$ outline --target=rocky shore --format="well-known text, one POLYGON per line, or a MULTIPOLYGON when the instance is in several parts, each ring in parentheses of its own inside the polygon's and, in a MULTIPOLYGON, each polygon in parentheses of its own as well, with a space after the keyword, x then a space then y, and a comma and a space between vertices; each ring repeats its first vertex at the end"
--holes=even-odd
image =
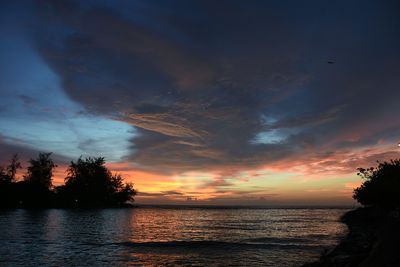
POLYGON ((349 231, 346 237, 333 249, 323 254, 317 262, 304 264, 303 267, 351 267, 355 266, 366 267, 389 267, 400 266, 400 223, 398 210, 394 211, 385 211, 374 208, 359 208, 348 212, 340 219, 348 226, 349 231))

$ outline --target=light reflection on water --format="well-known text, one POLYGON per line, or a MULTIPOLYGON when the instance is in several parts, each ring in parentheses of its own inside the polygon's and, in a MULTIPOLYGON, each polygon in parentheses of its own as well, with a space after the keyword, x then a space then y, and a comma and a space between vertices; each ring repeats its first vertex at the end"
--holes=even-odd
POLYGON ((140 266, 144 265, 239 266, 297 266, 317 258, 324 248, 333 247, 346 231, 346 227, 337 220, 347 210, 341 209, 218 209, 138 208, 133 209, 65 210, 22 210, 0 211, 0 266, 25 266, 29 265, 68 266, 140 266))

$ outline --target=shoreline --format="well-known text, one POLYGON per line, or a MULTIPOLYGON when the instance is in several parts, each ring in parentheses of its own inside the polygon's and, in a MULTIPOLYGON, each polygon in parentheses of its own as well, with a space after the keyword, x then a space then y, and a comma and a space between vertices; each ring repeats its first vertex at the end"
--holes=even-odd
POLYGON ((264 206, 258 205, 260 206, 242 205, 244 206, 236 205, 237 206, 229 205, 196 205, 174 204, 143 204, 134 202, 132 203, 127 203, 116 205, 94 206, 72 206, 58 205, 38 206, 40 205, 32 206, 27 205, 11 206, 0 206, 0 210, 21 209, 34 209, 38 210, 43 209, 76 209, 80 208, 85 209, 98 209, 121 208, 143 208, 166 209, 234 209, 232 210, 241 209, 252 209, 256 210, 261 209, 283 209, 281 210, 290 209, 330 209, 343 209, 348 210, 353 207, 347 206, 264 206))
POLYGON ((128 203, 123 203, 125 204, 115 205, 93 206, 88 205, 76 206, 55 205, 43 206, 31 206, 27 205, 15 206, 0 206, 0 211, 3 210, 15 210, 19 209, 28 210, 46 210, 51 209, 72 210, 76 210, 80 209, 89 210, 94 209, 92 210, 105 209, 127 209, 138 208, 139 206, 134 204, 128 203))
POLYGON ((304 264, 303 267, 349 267, 358 266, 362 267, 389 266, 400 266, 400 249, 397 247, 400 242, 400 222, 398 212, 391 212, 367 207, 363 207, 347 212, 342 216, 341 221, 347 225, 348 229, 347 235, 340 241, 338 245, 331 250, 323 253, 318 261, 304 264))

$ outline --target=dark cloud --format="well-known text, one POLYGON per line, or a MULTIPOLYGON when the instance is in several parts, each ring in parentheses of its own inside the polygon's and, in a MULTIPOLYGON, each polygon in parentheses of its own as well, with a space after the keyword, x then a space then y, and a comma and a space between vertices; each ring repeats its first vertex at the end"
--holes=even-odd
POLYGON ((209 187, 213 188, 228 187, 234 185, 233 183, 226 181, 228 180, 220 177, 217 179, 212 180, 214 181, 206 182, 203 187, 205 188, 209 187))
POLYGON ((18 96, 21 101, 26 105, 28 106, 33 105, 36 101, 35 99, 29 96, 24 95, 20 95, 18 96))
POLYGON ((171 196, 180 197, 185 195, 183 193, 178 191, 171 190, 169 191, 164 191, 157 193, 151 193, 143 192, 139 192, 138 195, 144 197, 169 197, 171 196))
MULTIPOLYGON (((400 113, 398 105, 400 79, 396 72, 400 68, 398 3, 394 1, 331 2, 311 1, 304 2, 290 1, 189 1, 154 1, 106 4, 100 2, 40 1, 35 6, 35 18, 32 24, 33 43, 44 59, 59 76, 64 90, 74 100, 84 105, 89 112, 110 116, 139 128, 138 135, 132 141, 134 149, 128 158, 144 168, 167 171, 207 170, 223 166, 227 168, 249 168, 290 157, 303 157, 314 151, 341 148, 346 141, 356 146, 374 144, 391 129, 391 142, 400 129, 395 127, 400 113), (278 142, 268 142, 268 134, 272 129, 283 138, 278 142), (253 141, 263 133, 267 133, 262 143, 253 141), (353 132, 358 134, 357 145, 349 137, 353 132)), ((212 183, 227 183, 224 179, 212 183)))
MULTIPOLYGON (((6 138, 0 134, 0 166, 7 164, 10 159, 14 154, 18 154, 23 166, 27 166, 25 164, 29 159, 37 157, 39 153, 48 153, 52 151, 46 151, 45 149, 41 151, 31 148, 27 147, 25 143, 21 141, 15 140, 11 140, 14 142, 10 142, 9 138, 6 138), (20 143, 20 145, 16 144, 20 143)), ((58 164, 67 164, 70 160, 63 156, 56 154, 52 154, 52 158, 58 164)))

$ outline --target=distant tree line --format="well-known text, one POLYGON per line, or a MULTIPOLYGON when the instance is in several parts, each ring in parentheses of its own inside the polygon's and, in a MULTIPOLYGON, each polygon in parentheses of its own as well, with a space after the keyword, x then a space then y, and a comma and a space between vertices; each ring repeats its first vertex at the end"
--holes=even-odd
POLYGON ((358 175, 365 179, 362 185, 354 190, 353 198, 357 200, 361 204, 365 206, 371 206, 386 209, 400 208, 400 158, 386 162, 378 162, 378 167, 362 168, 358 168, 358 175))
POLYGON ((59 186, 53 186, 52 182, 53 172, 57 166, 51 158, 51 153, 40 153, 36 159, 30 159, 26 174, 20 182, 16 180, 17 171, 22 168, 17 153, 12 157, 7 166, 0 166, 0 207, 15 208, 49 208, 53 207, 57 208, 88 207, 115 207, 125 205, 128 201, 132 201, 136 193, 132 183, 124 183, 123 178, 118 174, 112 174, 110 170, 105 166, 105 160, 103 157, 87 158, 80 158, 71 162, 67 170, 67 174, 64 184, 59 186))

